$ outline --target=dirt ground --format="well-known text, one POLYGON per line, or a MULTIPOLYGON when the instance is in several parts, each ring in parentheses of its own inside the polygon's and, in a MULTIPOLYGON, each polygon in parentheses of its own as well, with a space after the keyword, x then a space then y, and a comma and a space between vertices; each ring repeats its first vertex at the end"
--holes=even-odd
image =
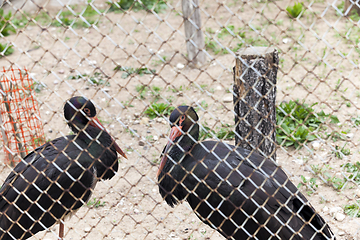
MULTIPOLYGON (((0 59, 1 67, 28 67, 33 79, 42 84, 41 91, 36 94, 47 140, 70 133, 65 123, 62 110, 64 101, 74 95, 84 95, 91 99, 98 107, 98 116, 123 150, 127 152, 128 160, 121 158, 119 171, 113 179, 98 183, 92 196, 104 205, 99 207, 83 206, 65 225, 67 239, 223 239, 218 233, 200 221, 185 202, 174 208, 169 207, 160 196, 155 178, 161 152, 167 141, 165 137, 169 132, 169 126, 164 118, 149 119, 144 112, 155 99, 154 91, 138 92, 140 85, 159 88, 159 102, 170 103, 173 107, 184 103, 197 107, 201 123, 217 131, 225 124, 233 125, 233 112, 232 93, 234 53, 216 54, 208 48, 208 62, 200 69, 194 69, 188 66, 180 2, 168 1, 174 8, 155 15, 144 11, 120 13, 109 12, 98 18, 98 24, 91 28, 70 28, 53 26, 43 21, 38 20, 4 39, 12 43, 15 50, 13 54, 0 59), (133 74, 125 78, 123 71, 113 71, 116 66, 137 68, 144 67, 156 70, 156 74, 133 74), (92 76, 96 72, 101 72, 100 78, 109 84, 91 85, 86 77, 75 79, 78 74, 92 76)), ((220 33, 223 26, 235 25, 235 29, 242 28, 247 44, 273 46, 279 50, 280 61, 277 90, 277 102, 300 99, 304 99, 306 103, 320 103, 313 108, 338 116, 341 124, 327 126, 329 131, 346 131, 345 140, 322 139, 318 147, 310 143, 301 149, 279 147, 277 151, 277 161, 286 171, 293 182, 297 185, 303 175, 306 179, 317 178, 318 188, 307 197, 316 209, 328 222, 338 239, 358 239, 357 233, 360 228, 360 220, 344 214, 343 209, 345 205, 355 203, 360 196, 357 183, 350 182, 339 190, 311 172, 311 165, 327 167, 331 176, 344 176, 343 164, 358 161, 359 151, 357 129, 350 120, 359 114, 359 71, 356 40, 359 27, 352 21, 338 15, 332 5, 337 6, 340 2, 317 1, 305 4, 308 8, 300 19, 291 21, 284 10, 290 3, 286 1, 263 2, 259 1, 240 2, 235 0, 222 2, 216 1, 201 1, 203 29, 207 36, 220 33), (352 153, 339 160, 333 153, 334 146, 344 146, 345 142, 352 153)), ((215 43, 233 49, 241 40, 227 35, 215 43)), ((49 231, 37 234, 33 239, 57 239, 58 225, 49 231)), ((3 164, 0 179, 4 180, 11 169, 3 164)), ((94 6, 104 10, 107 6, 104 1, 94 1, 94 6)), ((48 13, 55 18, 57 11, 53 7, 48 13)), ((302 186, 303 193, 309 190, 302 186)))

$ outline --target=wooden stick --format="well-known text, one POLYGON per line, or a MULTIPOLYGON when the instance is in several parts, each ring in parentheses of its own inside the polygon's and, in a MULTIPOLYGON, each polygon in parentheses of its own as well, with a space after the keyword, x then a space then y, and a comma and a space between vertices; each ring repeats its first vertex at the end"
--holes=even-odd
POLYGON ((59 233, 59 239, 63 240, 64 234, 64 225, 63 220, 60 220, 59 233))

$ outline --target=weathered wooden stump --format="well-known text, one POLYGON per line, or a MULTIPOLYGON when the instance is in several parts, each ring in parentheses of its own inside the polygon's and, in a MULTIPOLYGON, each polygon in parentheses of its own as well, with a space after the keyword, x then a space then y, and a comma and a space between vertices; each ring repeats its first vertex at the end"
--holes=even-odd
POLYGON ((235 139, 237 145, 243 148, 257 151, 262 155, 275 161, 276 157, 276 108, 275 104, 276 96, 276 82, 279 59, 277 49, 266 47, 253 47, 240 50, 237 54, 236 60, 236 64, 234 68, 234 110, 236 114, 235 121, 236 131, 238 135, 235 139))
POLYGON ((184 24, 186 41, 188 56, 188 60, 192 62, 189 64, 195 67, 200 67, 204 64, 206 60, 206 54, 201 50, 205 48, 205 43, 203 33, 201 29, 201 19, 199 5, 199 0, 182 0, 182 8, 184 20, 184 24))

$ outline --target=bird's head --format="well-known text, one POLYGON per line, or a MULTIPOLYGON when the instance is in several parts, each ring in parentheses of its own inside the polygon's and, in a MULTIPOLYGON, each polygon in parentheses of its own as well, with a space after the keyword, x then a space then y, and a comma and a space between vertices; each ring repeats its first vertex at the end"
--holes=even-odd
MULTIPOLYGON (((93 103, 88 99, 84 97, 80 96, 75 96, 66 101, 64 108, 64 115, 71 129, 76 133, 83 131, 85 131, 90 128, 95 128, 108 134, 108 133, 104 127, 100 122, 96 116, 96 109, 93 103)), ((120 148, 113 138, 112 139, 113 145, 118 153, 124 157, 127 158, 125 154, 120 148)))
POLYGON ((167 154, 173 143, 177 143, 180 141, 182 142, 181 145, 183 148, 188 145, 190 146, 193 142, 198 140, 199 134, 199 127, 197 123, 198 119, 198 116, 193 107, 189 106, 179 106, 170 115, 169 119, 171 126, 171 130, 168 142, 163 153, 163 155, 157 174, 157 178, 161 172, 165 165, 168 158, 167 154))

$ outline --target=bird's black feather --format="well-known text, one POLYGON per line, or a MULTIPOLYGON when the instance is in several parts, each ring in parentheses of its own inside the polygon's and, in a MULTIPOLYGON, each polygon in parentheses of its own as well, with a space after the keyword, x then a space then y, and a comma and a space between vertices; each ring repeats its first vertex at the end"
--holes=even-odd
MULTIPOLYGON (((167 154, 168 158, 164 167, 158 177, 159 183, 159 192, 169 205, 173 206, 182 200, 186 200, 201 220, 217 230, 226 238, 243 239, 332 239, 333 235, 329 227, 304 196, 289 179, 283 170, 271 160, 265 159, 256 153, 221 142, 213 141, 194 142, 185 130, 185 134, 177 138, 167 154), (180 150, 185 146, 189 146, 185 151, 180 150)), ((186 129, 192 128, 181 126, 186 129)), ((173 120, 178 118, 172 116, 173 120)))
POLYGON ((74 120, 72 124, 77 124, 78 134, 55 139, 37 148, 23 159, 11 172, 0 189, 0 240, 27 239, 38 232, 50 227, 68 214, 80 208, 89 198, 98 178, 110 179, 118 169, 117 154, 111 136, 105 131, 87 124, 80 124, 74 120))

